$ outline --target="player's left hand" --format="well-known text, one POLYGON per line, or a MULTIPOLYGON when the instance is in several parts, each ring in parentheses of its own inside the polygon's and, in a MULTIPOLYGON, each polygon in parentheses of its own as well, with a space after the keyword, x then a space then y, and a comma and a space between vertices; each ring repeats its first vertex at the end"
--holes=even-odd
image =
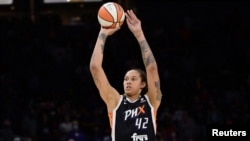
POLYGON ((140 21, 132 10, 127 10, 126 14, 125 12, 126 20, 128 27, 132 33, 136 36, 142 32, 141 23, 141 21, 140 21))

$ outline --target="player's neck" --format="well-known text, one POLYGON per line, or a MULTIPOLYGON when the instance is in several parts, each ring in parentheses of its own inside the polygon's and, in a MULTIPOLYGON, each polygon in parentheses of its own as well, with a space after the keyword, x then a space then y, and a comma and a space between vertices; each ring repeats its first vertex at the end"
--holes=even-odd
POLYGON ((126 98, 130 100, 129 101, 133 102, 138 100, 141 96, 140 94, 136 95, 131 95, 133 96, 125 94, 126 98))

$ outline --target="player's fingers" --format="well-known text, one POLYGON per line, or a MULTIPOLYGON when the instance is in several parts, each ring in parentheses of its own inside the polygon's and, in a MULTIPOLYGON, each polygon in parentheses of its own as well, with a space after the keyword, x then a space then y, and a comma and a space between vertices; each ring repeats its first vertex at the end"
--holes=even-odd
POLYGON ((130 20, 131 20, 131 17, 128 9, 127 12, 125 14, 126 18, 130 20))
POLYGON ((135 15, 133 11, 134 10, 130 10, 130 15, 133 17, 135 17, 135 15))
POLYGON ((137 18, 134 12, 132 11, 134 10, 129 10, 129 14, 132 19, 137 19, 137 18))
POLYGON ((131 21, 127 18, 126 17, 126 21, 129 26, 131 23, 131 21))
POLYGON ((126 15, 126 21, 130 23, 131 23, 131 19, 132 20, 130 16, 128 16, 130 15, 126 13, 125 17, 126 15))
POLYGON ((137 18, 136 18, 135 14, 133 14, 132 10, 128 10, 128 15, 130 22, 131 23, 132 23, 136 22, 137 18))
POLYGON ((117 27, 116 27, 115 31, 116 29, 116 31, 121 29, 121 27, 119 26, 117 27))
POLYGON ((133 15, 131 11, 132 10, 128 10, 127 12, 130 18, 133 19, 133 15))

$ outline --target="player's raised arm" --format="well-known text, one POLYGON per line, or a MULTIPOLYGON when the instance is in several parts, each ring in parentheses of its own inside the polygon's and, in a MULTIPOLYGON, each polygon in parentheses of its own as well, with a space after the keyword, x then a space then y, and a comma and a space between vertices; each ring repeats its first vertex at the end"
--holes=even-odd
POLYGON ((120 28, 112 29, 107 29, 101 28, 101 29, 98 35, 94 49, 91 57, 90 64, 90 71, 93 78, 95 84, 98 89, 101 96, 101 97, 107 105, 109 111, 113 110, 113 107, 115 107, 115 105, 119 98, 119 94, 110 84, 103 69, 102 65, 104 53, 104 47, 107 39, 109 35, 112 35, 113 33, 119 29, 120 28))
POLYGON ((129 28, 136 38, 140 46, 141 51, 144 64, 146 69, 148 85, 148 92, 147 94, 149 98, 152 105, 153 105, 157 110, 161 102, 162 94, 160 88, 160 80, 158 72, 157 64, 151 49, 146 39, 141 26, 141 22, 137 17, 132 10, 128 10, 126 14, 126 21, 129 28))

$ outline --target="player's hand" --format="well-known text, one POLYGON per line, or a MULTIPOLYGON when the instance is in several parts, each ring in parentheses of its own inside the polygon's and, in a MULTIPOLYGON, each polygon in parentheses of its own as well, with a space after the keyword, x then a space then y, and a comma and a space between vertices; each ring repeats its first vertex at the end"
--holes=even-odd
POLYGON ((141 22, 137 17, 133 11, 131 10, 127 10, 126 14, 125 12, 126 20, 128 27, 133 34, 137 37, 138 36, 142 33, 141 22))
POLYGON ((112 35, 113 34, 120 29, 120 27, 112 28, 105 28, 101 27, 100 32, 106 34, 108 36, 112 35))

